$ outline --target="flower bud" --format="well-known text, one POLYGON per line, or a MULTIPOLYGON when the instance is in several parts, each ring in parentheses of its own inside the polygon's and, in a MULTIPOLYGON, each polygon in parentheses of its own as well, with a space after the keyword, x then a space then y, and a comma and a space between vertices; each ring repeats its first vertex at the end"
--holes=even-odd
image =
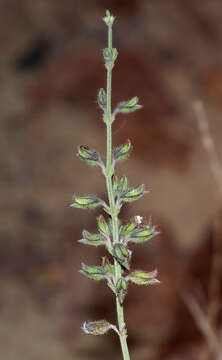
POLYGON ((90 149, 89 147, 85 145, 82 145, 78 147, 78 152, 77 154, 80 159, 88 164, 93 166, 94 165, 98 165, 100 161, 100 159, 98 155, 95 151, 90 149))
POLYGON ((113 15, 111 15, 109 10, 107 10, 106 13, 106 15, 103 19, 103 20, 106 24, 108 26, 112 26, 114 22, 115 18, 113 15))
POLYGON ((131 222, 123 226, 121 230, 121 237, 122 235, 125 239, 126 238, 130 237, 131 233, 136 229, 137 225, 138 224, 134 221, 131 222))
POLYGON ((91 233, 85 230, 82 232, 83 238, 81 240, 77 240, 81 243, 94 246, 104 245, 104 241, 100 235, 98 234, 91 233))
POLYGON ((106 256, 102 258, 102 266, 107 276, 113 276, 115 272, 114 265, 110 263, 108 258, 106 256))
POLYGON ((138 97, 133 97, 133 98, 127 101, 124 101, 118 104, 117 108, 115 109, 114 114, 121 113, 130 113, 135 111, 141 108, 142 108, 142 106, 138 104, 138 97))
POLYGON ((157 270, 155 270, 151 272, 143 272, 145 271, 136 270, 129 275, 129 280, 134 283, 140 285, 151 285, 156 284, 161 282, 157 279, 156 278, 158 274, 157 270))
POLYGON ((145 192, 144 187, 144 185, 141 185, 135 188, 132 188, 128 189, 125 193, 121 195, 121 199, 126 202, 131 202, 136 200, 143 196, 145 192))
POLYGON ((129 139, 126 143, 118 147, 113 150, 113 160, 116 161, 122 161, 128 158, 130 154, 131 150, 131 143, 129 139))
POLYGON ((118 179, 116 175, 113 175, 112 178, 112 184, 114 196, 118 195, 117 194, 118 184, 118 179))
POLYGON ((93 195, 87 195, 89 196, 79 197, 75 197, 74 195, 74 203, 73 203, 69 206, 82 209, 93 209, 98 206, 103 205, 103 201, 95 196, 93 195))
POLYGON ((124 245, 120 243, 115 243, 113 249, 113 254, 117 261, 124 267, 128 270, 129 270, 130 266, 131 255, 131 251, 127 249, 124 245))
POLYGON ((83 330, 85 334, 98 335, 103 335, 107 333, 112 327, 112 325, 108 322, 104 320, 98 320, 100 321, 89 322, 91 321, 84 322, 84 324, 82 326, 82 330, 83 330))
POLYGON ((88 266, 83 263, 82 264, 82 270, 80 270, 80 272, 89 278, 97 281, 106 279, 105 274, 103 267, 99 266, 88 266))
POLYGON ((105 62, 106 65, 109 66, 113 67, 114 64, 116 59, 117 59, 118 53, 116 48, 104 48, 103 51, 103 55, 105 62))
POLYGON ((125 297, 127 293, 127 282, 124 278, 120 277, 118 281, 116 286, 116 290, 117 294, 120 304, 123 304, 125 297))
POLYGON ((98 222, 98 228, 101 234, 105 236, 109 236, 109 227, 104 218, 102 215, 100 215, 97 220, 98 222))
POLYGON ((130 241, 136 243, 142 243, 149 240, 159 233, 156 231, 154 226, 151 227, 135 229, 130 235, 130 241))
POLYGON ((127 191, 128 185, 128 181, 126 176, 125 176, 121 177, 121 178, 118 185, 118 194, 120 195, 125 192, 127 191))
POLYGON ((102 87, 100 90, 99 88, 98 96, 97 101, 98 99, 98 104, 103 111, 107 110, 106 109, 106 93, 104 89, 102 87))

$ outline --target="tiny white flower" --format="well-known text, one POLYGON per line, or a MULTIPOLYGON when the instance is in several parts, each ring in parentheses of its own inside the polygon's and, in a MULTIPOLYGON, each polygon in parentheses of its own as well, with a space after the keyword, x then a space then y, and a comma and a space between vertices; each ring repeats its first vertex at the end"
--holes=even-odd
POLYGON ((142 223, 143 217, 138 215, 136 217, 135 215, 135 220, 137 224, 141 224, 142 223))

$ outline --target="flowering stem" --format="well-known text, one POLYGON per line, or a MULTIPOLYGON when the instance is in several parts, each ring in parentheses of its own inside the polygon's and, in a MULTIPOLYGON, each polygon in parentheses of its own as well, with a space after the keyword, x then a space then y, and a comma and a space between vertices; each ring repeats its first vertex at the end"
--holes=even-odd
MULTIPOLYGON (((107 70, 106 109, 105 115, 105 119, 107 134, 106 164, 105 174, 107 191, 108 195, 110 210, 110 214, 112 219, 113 235, 113 242, 118 244, 119 240, 118 211, 115 200, 112 182, 112 176, 114 172, 112 165, 112 124, 111 101, 111 92, 112 70, 112 66, 106 66, 107 70)), ((116 304, 119 334, 122 352, 123 358, 125 360, 130 360, 130 357, 126 337, 127 339, 127 334, 125 325, 124 316, 123 306, 116 295, 116 304)), ((121 265, 114 258, 115 272, 115 282, 117 282, 121 276, 121 265)), ((112 50, 112 23, 108 27, 108 49, 112 50)))
POLYGON ((124 144, 116 148, 112 149, 112 124, 115 118, 118 113, 127 114, 135 111, 143 107, 138 103, 139 97, 135 96, 129 100, 125 101, 119 103, 116 109, 112 113, 111 104, 112 76, 112 71, 118 54, 117 49, 112 47, 112 26, 115 19, 107 9, 106 15, 103 19, 108 28, 108 47, 103 49, 103 55, 107 72, 107 77, 106 92, 102 87, 98 93, 98 105, 103 111, 103 119, 106 125, 106 161, 103 163, 99 154, 85 145, 79 146, 77 154, 81 160, 92 166, 96 165, 100 166, 105 177, 106 185, 108 196, 108 205, 101 199, 94 195, 89 195, 81 197, 74 195, 74 201, 70 206, 83 209, 93 209, 98 206, 103 206, 103 210, 111 216, 108 224, 102 215, 97 219, 99 234, 91 233, 85 230, 82 232, 83 237, 79 242, 92 246, 104 245, 113 257, 113 263, 110 263, 108 258, 104 257, 102 260, 102 266, 89 266, 82 263, 81 273, 91 279, 97 281, 106 280, 109 288, 113 291, 116 296, 117 326, 111 324, 105 320, 92 321, 84 322, 82 329, 86 334, 97 335, 103 335, 112 328, 119 335, 122 352, 123 360, 130 360, 129 352, 127 342, 127 331, 124 319, 123 303, 127 292, 128 280, 138 285, 150 285, 160 283, 157 279, 157 271, 147 272, 136 270, 124 276, 126 270, 130 271, 130 266, 132 251, 126 246, 129 241, 136 243, 142 243, 149 240, 158 233, 153 226, 141 226, 142 217, 136 216, 126 225, 120 224, 118 216, 123 202, 132 202, 142 197, 145 193, 144 186, 128 187, 128 180, 125 175, 119 179, 114 174, 115 162, 127 159, 131 149, 131 144, 129 140, 124 144))

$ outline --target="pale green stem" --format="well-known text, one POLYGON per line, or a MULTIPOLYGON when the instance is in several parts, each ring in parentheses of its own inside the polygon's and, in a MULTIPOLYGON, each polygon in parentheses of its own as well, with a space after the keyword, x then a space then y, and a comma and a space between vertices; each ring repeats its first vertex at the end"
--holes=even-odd
MULTIPOLYGON (((111 91, 112 71, 112 67, 107 67, 107 101, 105 122, 107 127, 107 143, 106 166, 105 176, 106 178, 106 185, 107 189, 112 221, 113 231, 113 242, 118 244, 119 240, 118 214, 116 207, 113 189, 112 182, 113 169, 112 166, 112 127, 111 120, 112 122, 111 103, 111 91)), ((126 337, 127 339, 127 334, 125 325, 124 316, 123 305, 120 304, 118 297, 116 297, 116 303, 118 324, 119 330, 121 347, 124 360, 130 360, 130 357, 126 337)), ((114 259, 115 271, 115 278, 116 284, 121 275, 121 265, 114 259)), ((112 46, 112 26, 108 26, 108 46, 111 50, 112 46)))

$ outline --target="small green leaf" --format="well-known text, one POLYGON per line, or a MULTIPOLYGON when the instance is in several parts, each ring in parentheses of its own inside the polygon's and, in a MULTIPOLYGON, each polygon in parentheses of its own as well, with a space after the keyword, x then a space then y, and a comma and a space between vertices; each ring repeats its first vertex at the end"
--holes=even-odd
POLYGON ((101 234, 105 236, 109 236, 109 229, 108 225, 105 220, 103 216, 101 215, 100 215, 97 220, 98 222, 98 228, 101 234))
POLYGON ((98 94, 98 99, 97 97, 98 103, 98 104, 103 111, 107 110, 106 109, 106 93, 104 89, 102 88, 100 88, 98 94))
POLYGON ((125 297, 127 293, 127 282, 124 277, 123 279, 121 276, 118 281, 116 287, 116 291, 120 304, 123 304, 125 297))
POLYGON ((82 270, 80 270, 80 272, 89 278, 93 280, 99 281, 100 280, 106 279, 105 273, 103 267, 99 266, 88 266, 82 263, 82 270))
POLYGON ((99 165, 99 164, 101 161, 98 155, 95 151, 90 149, 89 147, 85 145, 82 145, 78 147, 78 152, 77 154, 80 159, 88 164, 93 166, 94 165, 99 165))
POLYGON ((130 266, 131 255, 131 251, 124 246, 124 245, 120 243, 115 243, 113 249, 113 255, 120 264, 128 270, 129 270, 130 266))
POLYGON ((135 229, 130 235, 130 241, 136 243, 142 243, 149 240, 159 233, 156 231, 154 226, 152 226, 150 227, 135 229))
POLYGON ((157 270, 155 270, 151 272, 146 272, 138 270, 136 270, 129 275, 129 280, 134 283, 140 285, 151 285, 155 284, 160 283, 156 278, 158 274, 157 270))
POLYGON ((94 246, 104 245, 104 241, 100 235, 99 234, 91 233, 85 230, 82 232, 83 238, 81 240, 77 240, 81 243, 94 246))
POLYGON ((74 202, 69 206, 82 209, 93 209, 98 206, 103 205, 104 202, 100 199, 93 195, 87 195, 89 196, 79 197, 75 197, 74 195, 74 202))
POLYGON ((126 191, 126 192, 121 195, 121 199, 126 202, 131 202, 136 200, 143 196, 144 192, 145 194, 144 185, 141 185, 135 188, 131 188, 126 191))
POLYGON ((113 160, 116 161, 122 161, 128 158, 130 154, 131 150, 131 143, 129 139, 126 143, 114 149, 113 154, 113 160))
POLYGON ((133 98, 127 101, 120 102, 114 112, 114 114, 121 113, 128 113, 133 112, 137 110, 142 108, 142 106, 138 104, 138 97, 133 97, 133 98))
POLYGON ((105 320, 98 320, 100 321, 96 321, 90 322, 91 321, 84 322, 83 326, 82 324, 82 329, 85 334, 96 335, 103 335, 107 333, 111 328, 112 330, 112 325, 108 322, 105 320))
POLYGON ((126 176, 125 176, 121 177, 121 178, 119 182, 118 189, 118 193, 121 197, 121 193, 122 194, 127 191, 128 185, 128 181, 126 176))

